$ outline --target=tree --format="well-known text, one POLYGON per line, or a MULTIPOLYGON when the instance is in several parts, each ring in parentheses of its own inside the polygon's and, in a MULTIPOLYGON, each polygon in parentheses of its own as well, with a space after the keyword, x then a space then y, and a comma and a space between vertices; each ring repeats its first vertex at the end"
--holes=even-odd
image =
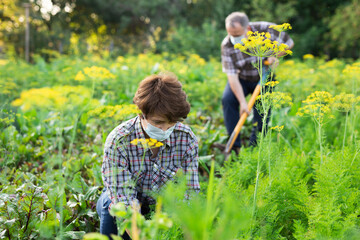
POLYGON ((331 19, 329 24, 330 30, 331 46, 338 50, 341 56, 350 56, 354 58, 360 58, 360 31, 359 33, 360 25, 360 0, 353 0, 351 3, 340 7, 336 10, 335 15, 331 19))

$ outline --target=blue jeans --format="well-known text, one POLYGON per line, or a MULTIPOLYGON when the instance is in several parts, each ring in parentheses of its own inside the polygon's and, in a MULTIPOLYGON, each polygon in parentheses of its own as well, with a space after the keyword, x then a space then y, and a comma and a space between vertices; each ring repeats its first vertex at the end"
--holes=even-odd
MULTIPOLYGON (((240 117, 240 113, 239 109, 240 105, 236 97, 232 91, 229 84, 228 82, 223 93, 222 102, 225 126, 230 137, 240 117)), ((257 135, 262 129, 262 117, 255 105, 254 104, 253 113, 253 126, 250 138, 249 145, 252 146, 256 146, 257 142, 257 135)), ((259 82, 254 82, 246 81, 242 79, 239 79, 244 92, 245 98, 249 93, 253 93, 258 83, 259 82)), ((241 147, 240 133, 234 143, 233 148, 237 147, 241 147)), ((266 123, 266 128, 269 121, 270 115, 270 111, 269 111, 266 123)))
POLYGON ((111 202, 110 198, 108 196, 104 190, 97 202, 96 209, 98 214, 100 218, 100 233, 106 235, 110 238, 110 234, 115 234, 116 236, 118 232, 117 230, 116 221, 115 217, 114 217, 109 214, 109 209, 108 209, 111 202))
MULTIPOLYGON (((105 235, 109 237, 110 240, 112 239, 110 235, 111 234, 117 235, 118 233, 116 223, 116 218, 110 215, 109 210, 109 206, 111 202, 111 201, 106 192, 106 188, 105 187, 97 202, 96 209, 98 214, 100 218, 100 233, 105 235)), ((140 213, 145 216, 153 211, 152 210, 148 202, 144 201, 142 201, 140 213)), ((121 237, 125 240, 131 240, 130 236, 129 236, 125 231, 121 237)), ((138 193, 136 198, 143 200, 140 193, 138 193)))

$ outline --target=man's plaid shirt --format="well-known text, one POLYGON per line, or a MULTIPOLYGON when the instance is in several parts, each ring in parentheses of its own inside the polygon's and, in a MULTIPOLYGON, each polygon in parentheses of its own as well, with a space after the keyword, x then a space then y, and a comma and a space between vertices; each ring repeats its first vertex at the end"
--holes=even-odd
POLYGON ((200 187, 198 179, 198 143, 195 136, 189 127, 179 122, 175 126, 175 128, 169 138, 163 141, 164 145, 160 147, 158 154, 155 158, 151 158, 153 152, 148 148, 144 148, 141 144, 133 145, 129 143, 135 139, 145 139, 139 117, 135 117, 117 126, 108 136, 105 144, 102 168, 102 176, 106 191, 112 202, 109 208, 115 203, 122 202, 129 206, 134 201, 138 202, 137 196, 139 192, 142 194, 142 198, 151 203, 155 203, 148 193, 158 191, 167 181, 172 180, 179 169, 182 169, 188 180, 187 184, 189 189, 199 193, 200 187))
MULTIPOLYGON (((239 74, 239 78, 249 81, 259 81, 259 77, 258 70, 252 65, 257 62, 257 57, 248 55, 242 52, 238 49, 234 49, 234 46, 231 42, 229 36, 226 36, 222 42, 221 47, 221 52, 222 66, 223 72, 230 75, 239 74)), ((271 35, 271 41, 277 40, 279 43, 283 43, 289 46, 293 44, 293 41, 286 32, 282 32, 279 40, 279 32, 269 27, 271 25, 277 25, 269 22, 250 22, 249 25, 252 32, 269 32, 271 35)))

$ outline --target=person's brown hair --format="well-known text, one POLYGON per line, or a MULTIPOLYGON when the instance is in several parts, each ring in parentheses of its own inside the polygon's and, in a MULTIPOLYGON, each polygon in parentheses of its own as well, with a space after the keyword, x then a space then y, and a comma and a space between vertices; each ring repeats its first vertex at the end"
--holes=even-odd
POLYGON ((187 101, 186 93, 182 90, 182 85, 174 74, 167 73, 167 74, 152 75, 147 77, 141 81, 133 99, 134 105, 135 103, 145 116, 154 114, 167 117, 170 122, 174 122, 179 121, 186 118, 190 110, 190 105, 187 101))

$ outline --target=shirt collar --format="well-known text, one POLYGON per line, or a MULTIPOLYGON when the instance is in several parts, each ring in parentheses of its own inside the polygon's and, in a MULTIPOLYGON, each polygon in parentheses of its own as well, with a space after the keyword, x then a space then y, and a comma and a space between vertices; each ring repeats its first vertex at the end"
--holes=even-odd
POLYGON ((138 115, 136 118, 135 130, 136 132, 136 138, 141 139, 145 139, 145 135, 142 128, 141 123, 140 117, 138 115))

